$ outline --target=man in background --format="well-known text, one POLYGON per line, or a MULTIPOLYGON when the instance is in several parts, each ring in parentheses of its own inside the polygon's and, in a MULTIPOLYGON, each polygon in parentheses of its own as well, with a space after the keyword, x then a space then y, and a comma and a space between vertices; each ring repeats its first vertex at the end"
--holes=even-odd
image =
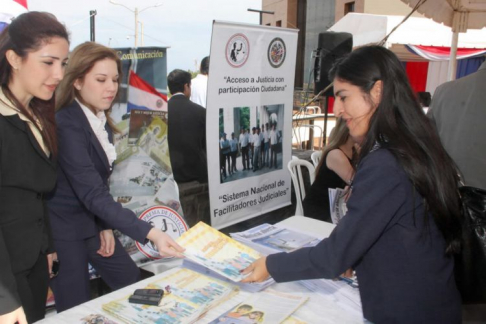
POLYGON ((208 181, 207 167, 206 140, 206 110, 201 106, 190 101, 191 91, 191 74, 185 71, 176 69, 171 72, 168 76, 168 84, 169 90, 172 96, 168 102, 168 140, 171 164, 174 176, 175 182, 187 182, 196 180, 202 184, 208 181))
POLYGON ((192 89, 190 99, 193 102, 205 108, 206 108, 207 84, 208 80, 209 64, 209 56, 203 58, 200 65, 200 72, 193 80, 192 78, 192 83, 191 87, 192 89))
POLYGON ((443 84, 436 89, 427 115, 436 126, 441 142, 460 170, 466 185, 486 190, 486 92, 486 62, 483 62, 478 71, 465 77, 443 84))

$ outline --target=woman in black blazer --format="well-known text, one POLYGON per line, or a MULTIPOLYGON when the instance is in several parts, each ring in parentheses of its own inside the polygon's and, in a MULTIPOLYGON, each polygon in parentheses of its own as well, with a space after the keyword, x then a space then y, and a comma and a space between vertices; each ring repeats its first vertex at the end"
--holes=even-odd
POLYGON ((347 203, 348 211, 328 238, 321 241, 316 247, 306 248, 287 254, 274 254, 258 260, 243 272, 251 273, 244 281, 261 281, 270 275, 277 281, 322 278, 335 278, 349 268, 355 268, 358 279, 364 317, 374 323, 461 323, 461 299, 454 280, 454 263, 453 254, 459 250, 461 232, 460 203, 457 191, 458 177, 453 163, 444 149, 433 127, 424 114, 411 88, 401 63, 393 53, 379 45, 359 48, 335 65, 332 71, 336 99, 334 107, 335 114, 345 120, 351 136, 361 140, 357 171, 351 186, 352 192, 347 203))
POLYGON ((53 92, 63 76, 69 48, 67 30, 51 14, 37 12, 30 12, 18 16, 0 35, 0 231, 0 323, 20 323, 33 322, 44 318, 50 268, 51 268, 53 247, 51 233, 44 200, 45 195, 54 188, 56 180, 56 137, 53 119, 54 113, 53 92))
POLYGON ((154 242, 160 254, 181 257, 182 248, 166 234, 137 218, 133 212, 122 207, 109 193, 108 181, 116 154, 112 141, 112 133, 115 128, 108 114, 117 93, 121 76, 121 63, 115 51, 99 44, 88 42, 77 46, 71 54, 65 77, 56 94, 56 117, 58 136, 59 157, 58 180, 55 192, 48 204, 55 246, 60 263, 59 275, 51 281, 58 312, 68 309, 89 300, 89 286, 88 261, 107 284, 113 289, 118 289, 140 280, 140 271, 117 239, 114 238, 112 229, 116 229, 144 244, 148 239, 154 242))

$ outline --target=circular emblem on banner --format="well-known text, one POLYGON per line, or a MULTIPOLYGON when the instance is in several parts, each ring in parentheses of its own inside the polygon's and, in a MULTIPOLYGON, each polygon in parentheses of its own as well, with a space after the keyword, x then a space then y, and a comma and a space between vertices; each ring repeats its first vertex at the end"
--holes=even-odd
POLYGON ((226 47, 226 58, 228 63, 232 66, 238 68, 244 65, 248 58, 250 50, 249 42, 246 36, 242 34, 234 34, 228 41, 226 47))
POLYGON ((272 67, 276 68, 280 67, 283 63, 285 59, 286 55, 286 47, 284 42, 282 39, 277 37, 272 40, 268 48, 268 58, 269 62, 272 67))
POLYGON ((162 108, 163 104, 163 103, 162 99, 158 99, 156 102, 156 107, 158 108, 162 108))
MULTIPOLYGON (((188 227, 183 218, 175 211, 169 207, 161 206, 155 206, 144 211, 138 218, 150 224, 154 227, 159 229, 167 234, 175 240, 183 233, 187 231, 188 227)), ((168 259, 171 257, 162 257, 160 256, 156 247, 150 240, 148 243, 144 245, 138 242, 134 242, 140 252, 151 259, 161 259, 163 258, 168 259)))

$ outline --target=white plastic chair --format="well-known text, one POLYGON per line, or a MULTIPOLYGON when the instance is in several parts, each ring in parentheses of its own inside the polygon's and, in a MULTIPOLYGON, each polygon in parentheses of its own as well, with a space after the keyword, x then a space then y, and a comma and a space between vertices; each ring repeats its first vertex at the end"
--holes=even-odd
POLYGON ((317 170, 317 166, 318 166, 322 155, 322 151, 316 151, 311 154, 311 159, 314 166, 317 170))
MULTIPOLYGON (((294 126, 293 129, 293 135, 295 138, 297 142, 298 148, 303 149, 304 149, 303 144, 303 139, 307 138, 308 132, 307 134, 307 129, 311 129, 315 131, 317 128, 320 132, 318 150, 322 149, 323 143, 323 137, 324 133, 322 128, 319 125, 303 124, 302 125, 294 126), (301 136, 300 128, 305 128, 304 133, 302 137, 301 136)), ((314 143, 311 143, 311 148, 313 151, 314 147, 314 143)), ((317 137, 314 132, 314 138, 317 137)))
POLYGON ((291 175, 293 185, 296 197, 296 208, 295 215, 300 215, 304 216, 302 201, 305 197, 305 190, 304 181, 301 168, 303 167, 307 167, 310 179, 310 184, 313 184, 315 177, 315 167, 309 162, 305 160, 302 160, 292 155, 292 160, 288 164, 288 168, 291 175))

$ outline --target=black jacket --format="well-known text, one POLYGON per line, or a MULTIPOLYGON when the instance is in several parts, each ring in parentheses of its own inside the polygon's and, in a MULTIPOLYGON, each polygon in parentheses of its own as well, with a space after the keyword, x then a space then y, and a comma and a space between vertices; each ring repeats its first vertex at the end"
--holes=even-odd
POLYGON ((46 254, 54 251, 44 197, 54 188, 56 181, 56 165, 42 150, 26 122, 20 119, 19 115, 4 116, 0 114, 0 314, 4 314, 12 311, 21 306, 14 275, 21 272, 31 269, 38 259, 40 254, 46 254))
POLYGON ((199 105, 194 103, 183 95, 173 95, 168 103, 168 139, 170 154, 171 165, 176 182, 187 182, 195 180, 202 183, 206 183, 208 178, 207 169, 206 138, 206 109, 199 105))

